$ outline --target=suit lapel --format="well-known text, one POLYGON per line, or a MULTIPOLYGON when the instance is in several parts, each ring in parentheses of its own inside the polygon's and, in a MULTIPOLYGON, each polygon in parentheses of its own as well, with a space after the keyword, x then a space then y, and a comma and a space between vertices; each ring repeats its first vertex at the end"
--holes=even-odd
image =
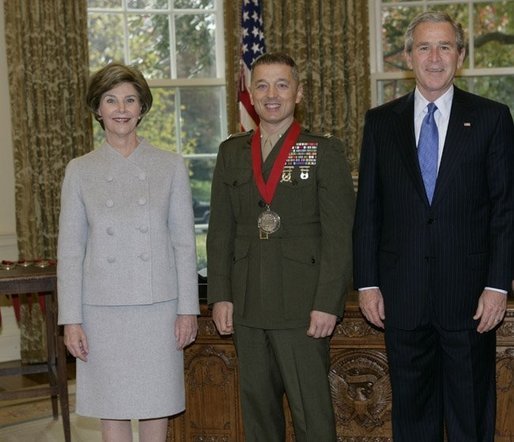
POLYGON ((405 166, 406 170, 412 181, 415 189, 423 200, 428 203, 419 165, 416 145, 414 125, 414 94, 413 92, 405 96, 405 100, 400 100, 395 109, 398 115, 398 124, 396 124, 397 132, 397 137, 400 154, 405 166))
POLYGON ((465 157, 466 150, 470 144, 470 138, 472 134, 473 118, 473 112, 463 91, 455 87, 450 116, 444 147, 434 193, 433 206, 442 198, 452 179, 455 175, 454 171, 465 157))

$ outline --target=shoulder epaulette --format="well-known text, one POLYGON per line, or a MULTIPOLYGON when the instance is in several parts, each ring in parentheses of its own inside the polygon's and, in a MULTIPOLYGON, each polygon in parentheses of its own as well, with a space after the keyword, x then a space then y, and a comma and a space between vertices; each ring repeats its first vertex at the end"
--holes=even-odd
POLYGON ((229 135, 226 139, 226 140, 235 138, 249 135, 250 134, 254 131, 252 130, 251 130, 244 132, 240 132, 229 134, 229 135))
POLYGON ((333 136, 333 134, 329 133, 321 134, 313 133, 307 130, 306 132, 310 135, 309 136, 325 138, 332 138, 333 136))

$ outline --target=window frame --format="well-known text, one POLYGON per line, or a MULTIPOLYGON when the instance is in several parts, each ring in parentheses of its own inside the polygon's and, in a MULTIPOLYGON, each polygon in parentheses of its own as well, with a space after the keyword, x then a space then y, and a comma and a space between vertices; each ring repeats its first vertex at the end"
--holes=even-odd
MULTIPOLYGON (((434 6, 453 4, 468 5, 469 26, 465 31, 467 36, 474 35, 473 30, 473 11, 472 6, 481 3, 486 4, 499 3, 504 0, 440 0, 394 1, 384 2, 381 0, 368 0, 370 63, 370 78, 371 106, 374 107, 384 103, 384 99, 380 89, 380 82, 386 80, 405 80, 414 79, 414 74, 410 71, 384 72, 383 66, 382 21, 382 16, 383 6, 407 6, 422 7, 427 10, 434 6)), ((466 56, 470 63, 469 67, 461 69, 457 72, 457 77, 461 79, 483 77, 491 77, 514 76, 514 66, 510 67, 492 68, 478 68, 474 67, 475 58, 474 56, 475 48, 472 40, 469 42, 469 49, 466 56)))

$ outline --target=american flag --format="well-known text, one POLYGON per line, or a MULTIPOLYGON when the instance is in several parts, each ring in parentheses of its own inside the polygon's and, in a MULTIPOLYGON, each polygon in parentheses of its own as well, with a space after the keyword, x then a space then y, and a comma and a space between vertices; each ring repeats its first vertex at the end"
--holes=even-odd
POLYGON ((249 87, 250 83, 250 71, 251 65, 256 58, 266 52, 265 49, 261 4, 260 0, 243 0, 241 22, 241 51, 239 89, 238 97, 240 114, 240 123, 242 131, 247 131, 256 128, 259 123, 259 118, 254 109, 250 101, 249 87))

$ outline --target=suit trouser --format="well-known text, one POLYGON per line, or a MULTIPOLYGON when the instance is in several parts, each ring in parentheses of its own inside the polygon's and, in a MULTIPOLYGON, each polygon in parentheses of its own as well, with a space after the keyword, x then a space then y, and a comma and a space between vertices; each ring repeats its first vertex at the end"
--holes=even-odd
POLYGON ((328 378, 330 364, 329 347, 329 338, 315 339, 306 335, 306 329, 266 330, 235 325, 234 339, 239 363, 241 401, 246 442, 281 442, 285 440, 285 422, 283 405, 284 393, 286 394, 290 408, 297 442, 331 442, 336 440, 335 422, 328 378))
POLYGON ((496 346, 495 331, 481 334, 473 330, 448 331, 433 325, 428 325, 422 328, 414 330, 402 330, 386 327, 385 335, 393 397, 393 435, 395 442, 439 442, 444 440, 444 425, 446 428, 448 442, 490 442, 494 441, 495 415, 495 356, 496 346))

